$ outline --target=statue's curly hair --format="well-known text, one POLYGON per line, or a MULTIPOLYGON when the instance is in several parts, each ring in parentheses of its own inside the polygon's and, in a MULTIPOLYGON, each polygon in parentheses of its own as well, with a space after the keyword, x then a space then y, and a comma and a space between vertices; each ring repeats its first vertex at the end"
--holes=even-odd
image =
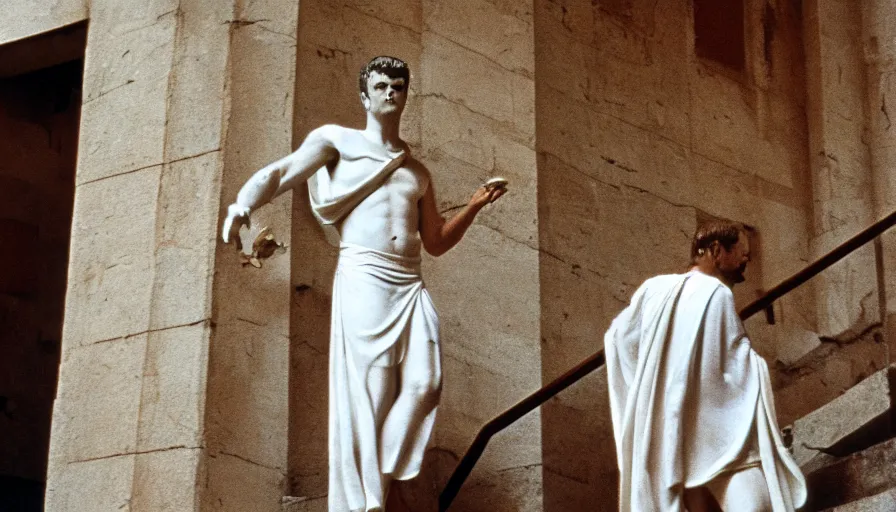
POLYGON ((366 96, 368 93, 367 88, 367 84, 370 74, 375 71, 379 72, 393 78, 404 78, 406 88, 410 83, 410 74, 408 66, 403 60, 389 56, 377 56, 370 60, 366 65, 361 68, 359 75, 359 85, 360 93, 366 96))

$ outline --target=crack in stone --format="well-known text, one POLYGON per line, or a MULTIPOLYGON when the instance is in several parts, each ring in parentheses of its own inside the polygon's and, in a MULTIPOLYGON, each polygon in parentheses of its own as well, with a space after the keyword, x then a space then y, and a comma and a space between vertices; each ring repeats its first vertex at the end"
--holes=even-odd
POLYGON ((252 320, 240 317, 236 317, 237 320, 241 321, 257 326, 261 327, 265 327, 267 325, 262 323, 256 322, 252 320))
POLYGON ((886 119, 887 123, 885 130, 889 130, 891 128, 892 124, 888 111, 886 104, 886 100, 885 95, 882 94, 882 98, 881 111, 884 115, 886 119))
POLYGON ((423 93, 416 96, 419 98, 434 98, 441 99, 447 102, 461 107, 469 111, 470 113, 484 117, 494 121, 501 122, 484 113, 475 110, 470 107, 461 101, 455 100, 448 98, 445 94, 441 93, 423 93))
POLYGON ((220 148, 216 148, 211 150, 165 162, 161 162, 155 163, 119 173, 83 182, 76 186, 79 187, 112 178, 134 173, 155 167, 169 165, 191 159, 197 158, 220 151, 220 148))
POLYGON ((260 22, 272 21, 268 19, 248 20, 236 19, 234 20, 227 20, 222 23, 224 24, 228 24, 233 27, 238 28, 246 26, 250 26, 260 22))
POLYGON ((524 68, 510 68, 495 60, 494 58, 489 56, 463 44, 435 30, 428 26, 425 26, 427 31, 455 45, 481 57, 504 70, 531 80, 534 78, 531 72, 524 68))
POLYGON ((379 17, 373 14, 364 11, 352 6, 345 5, 343 6, 346 10, 350 10, 371 18, 387 24, 394 27, 405 30, 419 36, 422 35, 422 32, 413 29, 407 26, 396 23, 379 17))
POLYGON ((529 469, 535 467, 542 467, 544 463, 531 463, 533 464, 528 464, 509 467, 500 469, 495 472, 502 473, 519 469, 529 469))
MULTIPOLYGON (((297 41, 297 37, 294 35, 273 30, 269 28, 262 24, 257 24, 257 28, 267 32, 285 37, 294 41, 297 41)), ((269 21, 267 20, 258 20, 261 21, 269 21)))
POLYGON ((135 82, 135 79, 128 79, 125 83, 115 86, 105 91, 100 92, 99 95, 92 98, 89 98, 82 103, 82 107, 112 92, 135 82))
POLYGON ((129 452, 125 452, 102 456, 66 462, 69 464, 89 462, 123 456, 132 455, 138 455, 184 449, 196 450, 197 449, 203 449, 203 446, 193 447, 189 447, 185 445, 179 445, 170 447, 150 450, 146 450, 129 452))
MULTIPOLYGON (((273 467, 262 464, 242 456, 222 450, 220 450, 218 454, 229 456, 243 461, 254 465, 260 467, 271 470, 276 471, 282 474, 284 472, 279 468, 273 467)), ((209 454, 210 457, 215 457, 215 455, 209 454)))
POLYGON ((127 335, 112 338, 104 339, 98 341, 90 342, 80 345, 80 347, 85 347, 98 344, 111 342, 119 340, 125 340, 136 336, 175 329, 194 326, 207 322, 212 326, 210 319, 206 318, 194 322, 166 327, 148 330, 135 333, 125 334, 127 335))
POLYGON ((625 171, 631 173, 637 173, 637 170, 619 163, 618 161, 612 158, 604 156, 605 155, 600 155, 600 158, 611 165, 612 165, 625 171))
POLYGON ((624 183, 623 185, 628 188, 632 189, 641 193, 647 194, 657 198, 666 203, 675 207, 682 208, 691 208, 696 210, 696 207, 691 205, 676 203, 648 190, 644 189, 640 187, 624 183))

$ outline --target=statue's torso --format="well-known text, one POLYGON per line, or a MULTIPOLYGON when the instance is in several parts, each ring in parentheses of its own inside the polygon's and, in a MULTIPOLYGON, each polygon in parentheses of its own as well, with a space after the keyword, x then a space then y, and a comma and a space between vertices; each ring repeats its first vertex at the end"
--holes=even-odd
MULTIPOLYGON (((413 158, 407 157, 401 166, 391 173, 380 186, 362 201, 337 225, 343 241, 382 251, 405 256, 416 256, 420 254, 419 221, 419 202, 429 184, 429 176, 425 168, 413 158)), ((355 158, 355 155, 367 153, 382 156, 383 160, 389 160, 396 153, 389 153, 383 146, 370 142, 360 131, 343 128, 333 142, 341 157, 330 169, 332 184, 336 191, 351 189, 380 168, 384 162, 366 158, 355 158)))

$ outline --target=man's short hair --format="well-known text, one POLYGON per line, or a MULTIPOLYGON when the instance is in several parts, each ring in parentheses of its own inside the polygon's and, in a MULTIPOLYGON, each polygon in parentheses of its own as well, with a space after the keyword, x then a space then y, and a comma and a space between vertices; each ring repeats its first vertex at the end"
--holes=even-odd
POLYGON ((359 87, 361 95, 368 95, 367 85, 370 74, 375 71, 383 74, 392 78, 404 78, 406 88, 410 84, 410 76, 409 69, 406 63, 400 59, 389 56, 377 56, 368 62, 361 70, 359 76, 359 87))
POLYGON ((696 231, 692 241, 691 252, 691 258, 692 264, 697 263, 697 261, 714 242, 719 242, 719 244, 727 250, 730 250, 738 241, 741 232, 746 232, 745 225, 737 222, 721 220, 713 220, 700 225, 696 231))

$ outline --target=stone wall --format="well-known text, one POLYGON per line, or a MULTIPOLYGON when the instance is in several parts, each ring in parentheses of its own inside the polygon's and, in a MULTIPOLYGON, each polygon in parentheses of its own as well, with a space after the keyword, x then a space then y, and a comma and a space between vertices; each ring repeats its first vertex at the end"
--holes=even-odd
MULTIPOLYGON (((634 289, 648 276, 686 270, 690 238, 699 219, 707 216, 737 220, 755 227, 760 243, 750 273, 753 287, 741 286, 736 294, 740 306, 757 296, 758 288, 767 288, 805 265, 808 255, 809 208, 805 85, 800 11, 792 1, 745 2, 746 70, 738 72, 696 57, 690 2, 631 0, 626 1, 542 0, 535 2, 537 137, 541 257, 543 376, 548 381, 599 348, 610 320, 626 305, 634 289)), ((598 373, 550 402, 543 410, 545 481, 545 510, 556 511, 614 507, 617 476, 604 372, 598 373)), ((803 290, 778 305, 778 320, 812 328, 814 318, 810 290, 803 290)), ((774 359, 775 346, 754 338, 757 349, 774 359)))
MULTIPOLYGON (((440 210, 448 217, 467 201, 475 188, 490 176, 501 175, 510 179, 510 194, 482 212, 460 245, 439 259, 424 258, 424 277, 440 313, 444 380, 443 398, 424 475, 412 484, 400 487, 399 495, 414 510, 428 510, 459 457, 485 422, 540 386, 539 300, 536 203, 532 10, 527 2, 470 1, 408 1, 387 3, 306 1, 301 4, 294 146, 314 127, 328 122, 363 128, 364 118, 355 78, 360 67, 375 55, 394 55, 407 61, 411 68, 411 96, 404 116, 402 133, 415 155, 431 170, 440 210)), ((326 499, 326 439, 328 328, 330 293, 336 251, 325 244, 307 209, 304 195, 295 201, 293 268, 295 291, 292 318, 290 457, 292 494, 315 498, 304 505, 310 510, 323 510, 326 499)), ((495 439, 454 506, 459 510, 538 510, 541 506, 540 432, 537 412, 495 439)))
POLYGON ((16 40, 32 36, 71 24, 83 21, 87 18, 89 0, 4 0, 3 8, 5 20, 0 26, 0 45, 16 40))
MULTIPOLYGON (((289 258, 267 260, 264 273, 240 266, 236 253, 217 243, 221 212, 251 172, 290 149, 296 17, 295 2, 270 2, 251 6, 215 0, 156 0, 136 4, 114 0, 91 1, 60 380, 54 410, 47 485, 46 510, 171 510, 187 508, 225 510, 278 510, 285 482, 286 460, 289 258)), ((252 219, 260 225, 289 225, 290 197, 285 197, 252 219)))

